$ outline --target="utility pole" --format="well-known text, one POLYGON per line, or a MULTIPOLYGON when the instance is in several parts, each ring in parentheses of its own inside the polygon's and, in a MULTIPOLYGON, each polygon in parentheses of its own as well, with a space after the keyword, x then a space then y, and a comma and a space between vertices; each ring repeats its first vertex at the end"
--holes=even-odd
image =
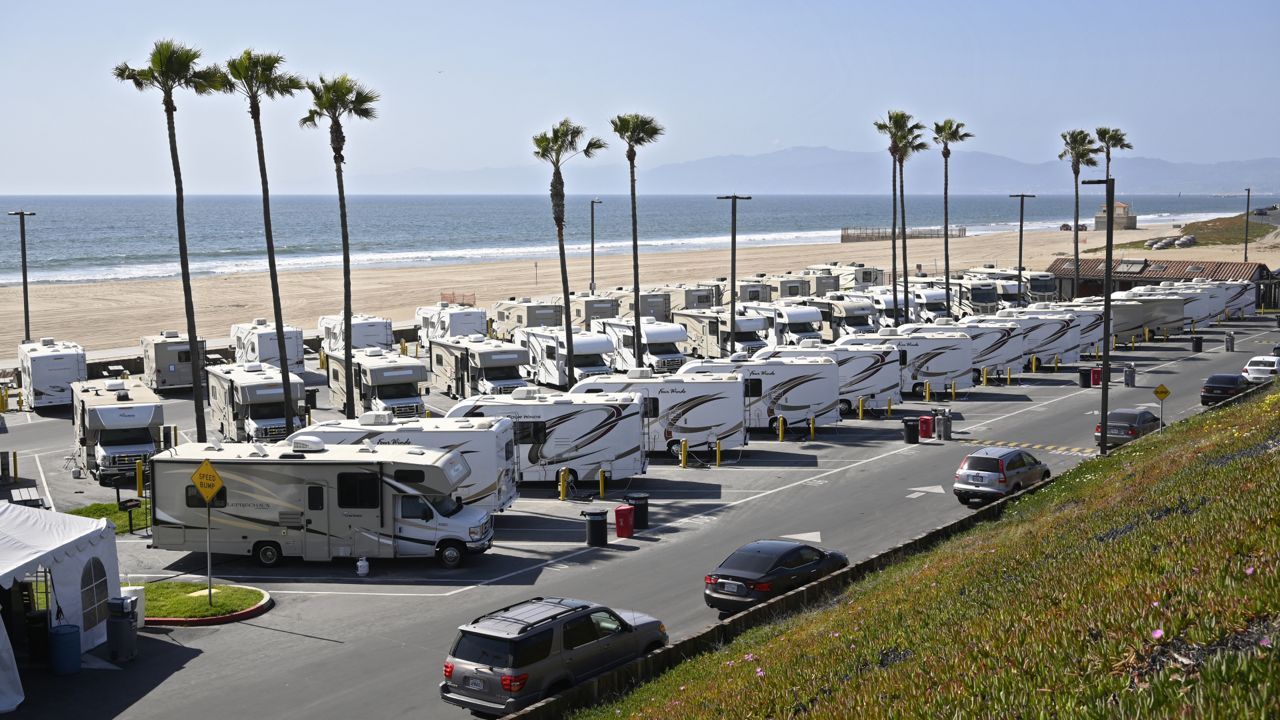
MULTIPOLYGON (((25 218, 30 215, 35 217, 36 213, 22 210, 8 212, 8 216, 18 216, 20 225, 20 247, 23 300, 24 334, 24 342, 30 342, 31 336, 29 315, 28 282, 27 260, 25 226, 25 218)), ((1246 247, 1246 260, 1247 258, 1247 245, 1246 247)))
POLYGON ((1024 303, 1023 288, 1023 250, 1025 199, 1030 198, 1035 198, 1036 196, 1032 194, 1013 194, 1008 197, 1019 199, 1019 208, 1018 258, 1017 262, 1018 280, 1018 303, 1024 303))
POLYGON ((1244 262, 1248 261, 1249 221, 1251 209, 1251 188, 1246 188, 1246 212, 1244 218, 1244 262))
POLYGON ((590 228, 591 236, 590 259, 590 282, 589 286, 590 294, 594 295, 596 290, 595 273, 595 206, 603 202, 597 198, 590 201, 590 228))
POLYGON ((742 196, 734 194, 725 196, 718 196, 717 199, 731 201, 731 249, 729 283, 728 293, 730 302, 729 337, 728 351, 731 356, 735 352, 736 338, 736 242, 737 210, 738 200, 751 200, 751 196, 742 196))
POLYGON ((1084 180, 1082 184, 1094 185, 1101 184, 1106 185, 1106 208, 1107 222, 1103 285, 1103 311, 1104 334, 1103 343, 1101 399, 1099 428, 1100 432, 1100 454, 1104 456, 1108 454, 1108 427, 1111 335, 1111 285, 1113 254, 1115 185, 1115 178, 1107 178, 1103 180, 1084 180))

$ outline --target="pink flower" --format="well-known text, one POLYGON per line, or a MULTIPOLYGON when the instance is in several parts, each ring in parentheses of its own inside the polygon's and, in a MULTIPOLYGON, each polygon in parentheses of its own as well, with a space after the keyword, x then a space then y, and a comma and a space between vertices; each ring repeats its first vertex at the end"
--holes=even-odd
POLYGON ((1161 639, 1164 635, 1163 629, 1158 628, 1151 632, 1151 637, 1157 640, 1161 639))
POLYGON ((1244 571, 1246 576, 1250 576, 1254 573, 1255 569, 1253 566, 1249 566, 1244 571))
POLYGON ((756 655, 752 653, 747 653, 749 654, 744 655, 744 660, 749 661, 753 661, 757 659, 756 655))
POLYGON ((840 637, 840 633, 838 632, 831 632, 830 637, 836 638, 840 637))
POLYGON ((1160 605, 1158 601, 1153 601, 1151 604, 1153 608, 1158 608, 1160 605))
POLYGON ((1272 644, 1271 638, 1268 636, 1264 636, 1258 643, 1263 647, 1271 648, 1272 644))
POLYGON ((758 678, 762 678, 765 676, 765 672, 762 668, 758 667, 756 669, 756 675, 758 678))
POLYGON ((733 667, 735 663, 735 661, 729 660, 731 661, 726 661, 725 665, 728 667, 733 667))

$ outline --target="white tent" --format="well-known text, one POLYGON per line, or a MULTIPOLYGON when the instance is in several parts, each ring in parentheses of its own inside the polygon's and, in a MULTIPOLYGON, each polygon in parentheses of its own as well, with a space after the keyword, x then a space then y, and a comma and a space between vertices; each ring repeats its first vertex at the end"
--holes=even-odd
MULTIPOLYGON (((49 571, 52 591, 50 601, 50 625, 71 624, 81 626, 81 652, 87 651, 106 641, 106 598, 121 595, 114 525, 105 519, 91 519, 9 504, 0 505, 0 588, 9 588, 16 581, 40 568, 49 571), (62 614, 61 621, 56 616, 59 608, 62 614)), ((0 713, 17 708, 24 698, 13 654, 5 632, 0 628, 0 713)))

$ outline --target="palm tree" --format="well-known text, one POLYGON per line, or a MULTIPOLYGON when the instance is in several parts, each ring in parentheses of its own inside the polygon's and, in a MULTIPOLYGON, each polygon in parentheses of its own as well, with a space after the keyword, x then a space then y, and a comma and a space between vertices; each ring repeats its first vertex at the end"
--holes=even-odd
MULTIPOLYGON (((635 312, 634 338, 641 338, 641 312, 638 255, 638 235, 635 162, 636 156, 636 148, 653 142, 664 133, 664 128, 652 117, 633 113, 615 116, 611 121, 612 129, 626 145, 626 156, 629 166, 633 263, 633 285, 635 312)), ((641 353, 636 352, 634 366, 638 369, 642 364, 641 353)))
POLYGON ((965 124, 949 118, 934 124, 933 142, 942 148, 941 153, 944 160, 944 282, 946 302, 949 314, 951 311, 950 273, 949 262, 949 161, 951 154, 951 145, 973 138, 971 133, 965 131, 965 124))
POLYGON ((1110 178, 1111 149, 1129 150, 1134 148, 1127 140, 1124 132, 1117 128, 1097 127, 1096 132, 1097 139, 1100 144, 1105 155, 1106 171, 1106 178, 1110 178))
POLYGON ((342 124, 343 118, 375 119, 377 115, 374 105, 381 97, 378 93, 364 86, 346 74, 330 78, 321 75, 318 82, 309 82, 305 85, 312 95, 312 108, 298 121, 301 128, 317 127, 320 119, 325 118, 329 120, 330 145, 333 156, 339 204, 343 262, 344 324, 344 382, 346 393, 344 412, 348 419, 354 418, 352 351, 352 301, 349 234, 343 174, 344 152, 346 140, 342 124))
POLYGON ((903 284, 904 300, 909 312, 911 295, 909 283, 910 274, 907 251, 907 223, 905 207, 905 162, 912 154, 926 150, 928 146, 923 140, 922 132, 926 129, 923 124, 911 122, 913 117, 903 112, 898 121, 900 125, 898 129, 899 136, 898 145, 898 172, 900 217, 902 225, 902 258, 904 279, 903 284))
POLYGON ((875 122, 874 126, 879 133, 886 135, 889 139, 888 152, 891 158, 891 192, 893 212, 891 230, 891 277, 890 284, 892 305, 894 314, 894 326, 900 324, 898 299, 896 293, 897 259, 897 232, 898 222, 897 205, 898 137, 895 131, 895 117, 904 113, 890 110, 885 120, 875 122))
POLYGON ((1097 166, 1097 159, 1093 156, 1102 151, 1102 148, 1094 144, 1094 140, 1088 131, 1078 129, 1060 133, 1065 146, 1058 156, 1060 160, 1069 160, 1071 164, 1075 199, 1074 205, 1073 238, 1074 265, 1073 286, 1073 296, 1079 296, 1079 176, 1081 166, 1097 166))
POLYGON ((162 104, 165 114, 172 169, 174 175, 179 258, 187 329, 191 358, 192 386, 197 442, 205 442, 207 438, 204 411, 204 381, 203 356, 197 332, 190 276, 185 221, 184 192, 176 136, 174 90, 189 89, 200 95, 222 91, 226 77, 216 65, 197 67, 201 51, 170 40, 155 41, 146 66, 136 69, 123 62, 113 69, 113 76, 120 81, 132 83, 137 90, 157 89, 162 93, 162 104))
MULTIPOLYGON (((586 131, 584 127, 573 124, 569 118, 565 118, 550 129, 533 137, 535 157, 550 164, 552 168, 550 191, 553 219, 556 227, 563 298, 562 312, 565 336, 566 369, 569 385, 574 382, 575 370, 572 323, 569 307, 570 297, 564 239, 565 196, 562 169, 563 164, 580 154, 587 158, 593 157, 595 153, 607 147, 604 141, 596 137, 590 137, 583 146, 582 139, 586 131)), ((636 354, 640 353, 640 338, 638 334, 633 339, 633 348, 636 354)))
POLYGON ((247 48, 240 56, 228 60, 226 66, 230 81, 227 86, 230 91, 243 95, 249 102, 249 114, 253 122, 262 195, 263 217, 278 352, 282 366, 281 371, 285 416, 286 435, 292 435, 294 428, 294 402, 288 367, 286 342, 272 228, 269 188, 261 123, 261 102, 279 97, 288 97, 305 88, 305 82, 300 76, 279 71, 284 59, 280 54, 257 53, 247 48))

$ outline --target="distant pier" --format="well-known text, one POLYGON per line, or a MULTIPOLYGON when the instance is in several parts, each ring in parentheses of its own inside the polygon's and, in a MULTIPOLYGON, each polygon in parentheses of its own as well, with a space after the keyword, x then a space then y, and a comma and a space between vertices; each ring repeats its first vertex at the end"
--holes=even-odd
MULTIPOLYGON (((893 237, 892 229, 879 227, 855 227, 841 229, 841 243, 889 240, 893 237)), ((943 238, 943 228, 908 228, 906 237, 910 239, 943 238)), ((950 234, 951 238, 963 238, 966 234, 966 226, 952 226, 950 234)))

